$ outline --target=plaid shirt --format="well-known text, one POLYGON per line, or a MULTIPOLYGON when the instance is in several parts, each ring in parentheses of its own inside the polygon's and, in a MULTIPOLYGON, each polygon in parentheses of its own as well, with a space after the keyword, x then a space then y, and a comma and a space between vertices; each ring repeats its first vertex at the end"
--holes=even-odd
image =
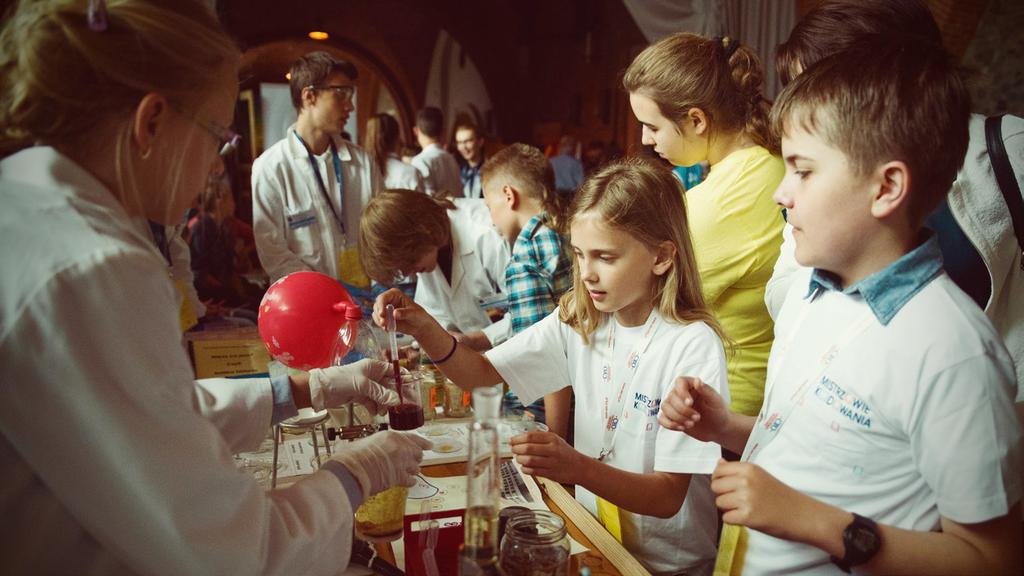
POLYGON ((547 225, 548 215, 543 212, 531 219, 521 231, 514 244, 510 261, 505 273, 508 296, 508 313, 511 318, 512 333, 517 334, 546 316, 554 310, 561 295, 569 289, 572 279, 569 251, 564 239, 547 225))

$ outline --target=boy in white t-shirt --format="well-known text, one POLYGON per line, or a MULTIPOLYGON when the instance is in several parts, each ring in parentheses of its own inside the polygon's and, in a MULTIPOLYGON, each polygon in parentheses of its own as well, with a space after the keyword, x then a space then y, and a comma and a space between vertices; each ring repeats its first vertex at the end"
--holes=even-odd
POLYGON ((919 41, 885 44, 881 40, 862 50, 837 55, 815 64, 786 88, 773 109, 772 123, 781 135, 787 173, 775 196, 788 211, 800 264, 814 268, 809 285, 793 286, 776 326, 776 338, 769 362, 765 402, 757 418, 731 413, 715 392, 695 378, 680 378, 663 403, 660 423, 743 454, 741 462, 720 462, 711 484, 726 523, 716 568, 735 573, 819 574, 855 570, 874 573, 1019 573, 1021 562, 1019 430, 1013 410, 1014 371, 1008 353, 983 312, 944 274, 935 236, 921 224, 942 199, 965 155, 969 100, 958 74, 941 49, 919 41))
POLYGON ((704 302, 688 230, 681 185, 667 169, 636 160, 610 164, 588 180, 575 196, 569 221, 574 257, 573 286, 553 313, 483 355, 461 345, 410 299, 394 289, 378 297, 373 317, 379 324, 385 305, 394 304, 398 330, 413 335, 449 378, 465 389, 504 382, 526 402, 571 386, 575 392, 575 446, 551 432, 534 431, 511 438, 512 450, 525 472, 576 486, 576 498, 653 573, 710 575, 714 563, 717 520, 708 475, 721 455, 719 447, 657 425, 658 406, 678 373, 696 373, 727 398, 726 368, 720 328, 704 302))

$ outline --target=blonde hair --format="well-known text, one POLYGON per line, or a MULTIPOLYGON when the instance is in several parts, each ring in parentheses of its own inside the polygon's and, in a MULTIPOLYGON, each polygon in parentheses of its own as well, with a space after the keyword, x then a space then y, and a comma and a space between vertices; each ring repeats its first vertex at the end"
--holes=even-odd
POLYGON ((708 118, 712 137, 718 134, 744 133, 758 144, 774 154, 779 155, 779 140, 769 129, 768 122, 770 103, 763 95, 763 73, 760 61, 754 51, 731 38, 711 39, 688 33, 676 33, 648 47, 633 60, 623 77, 623 86, 629 92, 644 95, 655 102, 663 116, 677 123, 682 122, 691 108, 701 109, 708 118))
MULTIPOLYGON (((704 300, 693 249, 688 230, 683 186, 670 171, 638 158, 631 158, 611 163, 588 179, 574 197, 568 225, 583 214, 596 214, 609 227, 625 232, 652 250, 656 250, 666 240, 674 246, 675 252, 672 265, 666 273, 657 277, 657 286, 651 301, 666 320, 682 324, 700 321, 712 328, 726 342, 726 334, 704 300)), ((573 286, 560 300, 559 319, 573 328, 587 342, 605 316, 596 309, 582 281, 578 259, 573 257, 573 286)))
POLYGON ((541 151, 535 147, 520 143, 516 143, 503 149, 486 161, 481 170, 481 181, 486 182, 499 177, 506 178, 521 194, 540 201, 549 218, 549 226, 561 234, 568 230, 564 227, 564 214, 567 207, 562 195, 556 191, 554 183, 554 173, 550 163, 541 151))
MULTIPOLYGON (((114 143, 116 176, 121 189, 138 193, 129 146, 133 111, 146 93, 159 93, 171 103, 184 108, 196 108, 217 84, 224 81, 226 67, 237 64, 240 54, 234 42, 224 32, 207 4, 199 0, 107 0, 107 26, 103 31, 90 29, 85 0, 20 0, 0 32, 0 144, 0 157, 33 145, 82 145, 113 120, 123 122, 114 143)), ((181 163, 188 149, 182 145, 177 165, 181 163)))
POLYGON ((435 198, 423 193, 405 189, 391 189, 383 191, 369 201, 361 214, 359 224, 359 257, 363 268, 371 278, 382 284, 393 284, 428 248, 445 246, 450 240, 450 222, 447 211, 457 209, 453 203, 445 199, 435 198))

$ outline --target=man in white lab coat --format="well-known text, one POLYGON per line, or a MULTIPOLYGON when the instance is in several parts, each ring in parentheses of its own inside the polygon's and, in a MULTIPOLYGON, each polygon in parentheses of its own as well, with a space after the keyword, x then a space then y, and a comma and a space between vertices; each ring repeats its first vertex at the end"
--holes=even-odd
POLYGON ((262 264, 272 282, 292 272, 310 270, 324 273, 351 286, 366 288, 369 282, 359 265, 356 249, 359 213, 375 192, 382 188, 382 177, 372 158, 361 148, 340 138, 343 128, 354 108, 352 99, 357 71, 353 65, 323 52, 312 52, 292 64, 290 80, 292 100, 299 117, 284 138, 269 148, 254 162, 252 176, 254 230, 257 249, 262 264))

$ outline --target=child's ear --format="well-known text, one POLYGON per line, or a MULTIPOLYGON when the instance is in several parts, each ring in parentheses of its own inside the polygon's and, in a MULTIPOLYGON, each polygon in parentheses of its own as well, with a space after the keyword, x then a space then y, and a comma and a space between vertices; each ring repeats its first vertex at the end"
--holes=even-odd
POLYGON ((706 134, 709 128, 707 117, 703 110, 699 108, 693 107, 688 110, 685 122, 688 128, 692 129, 696 135, 702 135, 706 134))
POLYGON ((903 161, 890 161, 877 168, 871 208, 872 216, 879 219, 885 218, 902 209, 907 204, 911 179, 909 169, 903 161))
POLYGON ((505 202, 511 210, 516 210, 520 202, 519 193, 513 186, 507 184, 503 186, 502 191, 503 197, 505 202))
POLYGON ((655 275, 660 276, 664 274, 670 270, 675 260, 676 248, 672 242, 665 240, 659 244, 655 253, 655 261, 652 270, 655 275))

